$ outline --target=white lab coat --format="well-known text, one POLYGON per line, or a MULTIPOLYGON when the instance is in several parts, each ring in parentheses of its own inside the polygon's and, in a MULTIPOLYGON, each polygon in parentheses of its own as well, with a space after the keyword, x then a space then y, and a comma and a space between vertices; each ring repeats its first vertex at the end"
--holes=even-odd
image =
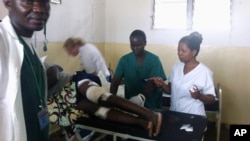
POLYGON ((80 47, 79 51, 79 55, 81 62, 83 66, 83 67, 87 73, 99 73, 100 70, 106 77, 111 75, 110 74, 109 71, 106 65, 106 63, 101 53, 98 49, 97 47, 92 44, 88 43, 84 44, 86 45, 80 47))
POLYGON ((18 37, 15 32, 10 22, 10 19, 7 15, 0 24, 0 116, 0 141, 26 141, 27 139, 26 134, 26 130, 24 118, 22 101, 21 92, 21 84, 20 82, 21 68, 24 56, 23 51, 23 45, 19 41, 18 37))

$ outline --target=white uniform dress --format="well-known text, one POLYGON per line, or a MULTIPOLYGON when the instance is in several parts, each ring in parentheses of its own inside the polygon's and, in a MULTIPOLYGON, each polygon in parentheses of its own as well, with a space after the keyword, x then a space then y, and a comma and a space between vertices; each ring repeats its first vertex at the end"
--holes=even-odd
POLYGON ((215 96, 215 90, 213 80, 213 74, 211 70, 207 67, 204 64, 200 63, 191 71, 184 75, 184 63, 180 62, 179 62, 174 65, 174 66, 171 72, 169 80, 171 83, 171 105, 170 110, 175 111, 193 114, 206 116, 206 115, 203 102, 197 99, 192 98, 190 93, 189 90, 193 85, 196 85, 202 94, 211 94, 215 96))
POLYGON ((79 52, 79 56, 81 60, 83 67, 87 73, 94 73, 98 74, 101 71, 106 77, 110 75, 110 74, 105 61, 101 53, 97 48, 97 47, 91 44, 87 43, 84 46, 80 47, 79 52))

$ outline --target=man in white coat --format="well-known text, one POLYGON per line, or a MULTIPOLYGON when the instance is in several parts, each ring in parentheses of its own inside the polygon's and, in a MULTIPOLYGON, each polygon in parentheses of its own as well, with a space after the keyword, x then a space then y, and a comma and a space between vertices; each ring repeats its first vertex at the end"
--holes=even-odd
POLYGON ((32 45, 31 38, 33 35, 34 31, 41 31, 49 18, 50 8, 49 0, 3 0, 3 3, 8 10, 8 15, 0 23, 0 98, 0 141, 48 141, 48 120, 46 110, 46 105, 47 85, 45 82, 45 73, 44 68, 35 50, 32 45))

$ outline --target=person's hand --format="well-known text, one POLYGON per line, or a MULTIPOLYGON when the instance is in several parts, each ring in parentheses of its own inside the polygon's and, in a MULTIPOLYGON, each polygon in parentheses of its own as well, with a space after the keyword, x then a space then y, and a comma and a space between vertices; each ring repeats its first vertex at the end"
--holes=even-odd
POLYGON ((161 87, 162 86, 164 82, 162 78, 158 77, 152 77, 148 79, 151 80, 152 80, 157 87, 161 87))
POLYGON ((132 97, 128 100, 140 106, 144 107, 144 104, 146 99, 144 95, 143 94, 139 94, 137 95, 132 97))
POLYGON ((196 99, 200 99, 200 98, 202 94, 201 95, 200 91, 196 85, 193 85, 189 90, 190 93, 192 98, 196 99))

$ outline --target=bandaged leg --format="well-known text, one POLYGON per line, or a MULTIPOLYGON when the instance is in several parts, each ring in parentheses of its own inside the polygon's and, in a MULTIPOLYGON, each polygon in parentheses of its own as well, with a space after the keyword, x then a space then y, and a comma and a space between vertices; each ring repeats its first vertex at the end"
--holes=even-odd
POLYGON ((106 119, 109 111, 111 110, 105 107, 101 107, 95 112, 95 116, 96 116, 102 119, 106 119))
POLYGON ((102 101, 106 101, 112 94, 105 92, 105 89, 101 87, 93 86, 92 86, 88 88, 86 92, 86 97, 91 101, 95 103, 98 103, 98 100, 101 98, 102 101))

